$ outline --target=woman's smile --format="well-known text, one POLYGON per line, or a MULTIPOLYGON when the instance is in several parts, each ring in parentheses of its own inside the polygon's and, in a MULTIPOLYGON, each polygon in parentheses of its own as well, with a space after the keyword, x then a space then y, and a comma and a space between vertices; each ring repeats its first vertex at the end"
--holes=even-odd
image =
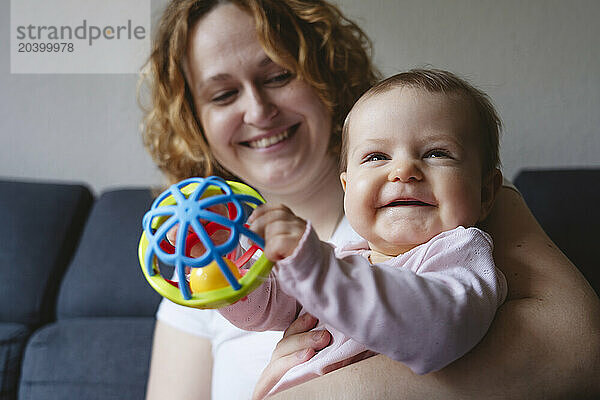
POLYGON ((252 140, 242 142, 239 144, 249 147, 253 149, 271 149, 276 145, 283 142, 287 139, 293 136, 297 130, 300 124, 296 124, 278 133, 268 133, 262 136, 252 140))

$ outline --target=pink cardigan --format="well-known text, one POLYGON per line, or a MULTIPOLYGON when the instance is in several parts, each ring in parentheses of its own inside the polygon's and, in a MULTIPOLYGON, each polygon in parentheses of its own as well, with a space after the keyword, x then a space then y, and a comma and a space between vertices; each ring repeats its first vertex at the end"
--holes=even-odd
POLYGON ((377 353, 383 354, 410 367, 415 373, 422 374, 438 370, 464 355, 480 341, 488 330, 497 309, 503 302, 508 291, 504 275, 495 267, 492 257, 492 241, 489 235, 479 229, 459 227, 436 236, 428 242, 383 263, 371 265, 367 258, 369 251, 366 241, 353 243, 336 250, 330 244, 320 241, 309 223, 299 245, 291 256, 279 262, 268 280, 245 300, 221 309, 220 313, 237 326, 246 330, 285 330, 302 309, 320 319, 318 329, 327 329, 332 335, 332 343, 308 361, 289 370, 273 389, 272 394, 377 353))

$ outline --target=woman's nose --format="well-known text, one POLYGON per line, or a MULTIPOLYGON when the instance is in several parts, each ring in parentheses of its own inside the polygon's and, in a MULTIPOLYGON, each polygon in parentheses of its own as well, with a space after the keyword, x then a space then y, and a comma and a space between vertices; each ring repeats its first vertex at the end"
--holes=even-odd
POLYGON ((259 127, 268 127, 271 121, 278 113, 278 109, 269 97, 268 94, 259 88, 251 87, 246 92, 246 98, 244 114, 244 122, 247 124, 259 127))
POLYGON ((388 175, 388 180, 392 182, 397 181, 403 182, 416 181, 421 181, 423 178, 423 174, 418 166, 415 161, 409 160, 403 160, 401 161, 396 161, 390 164, 391 165, 391 169, 388 175))

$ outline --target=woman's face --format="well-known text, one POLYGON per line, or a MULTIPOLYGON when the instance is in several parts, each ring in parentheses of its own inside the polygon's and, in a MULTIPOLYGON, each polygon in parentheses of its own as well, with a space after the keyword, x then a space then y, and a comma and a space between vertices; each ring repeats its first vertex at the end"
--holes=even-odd
POLYGON ((231 172, 265 193, 282 194, 301 189, 324 173, 324 168, 335 168, 333 157, 327 151, 331 130, 331 115, 312 87, 297 78, 287 69, 274 63, 265 53, 258 40, 253 18, 235 5, 225 4, 217 7, 196 23, 192 30, 187 52, 186 77, 194 98, 196 110, 207 140, 216 159, 231 172))

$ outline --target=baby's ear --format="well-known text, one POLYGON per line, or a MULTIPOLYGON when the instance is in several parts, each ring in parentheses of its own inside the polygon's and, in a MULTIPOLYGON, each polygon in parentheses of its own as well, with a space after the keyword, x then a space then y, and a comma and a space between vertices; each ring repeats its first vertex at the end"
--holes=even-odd
POLYGON ((347 184, 346 178, 347 174, 345 170, 344 172, 341 172, 340 177, 340 179, 344 192, 346 192, 346 182, 347 184))
POLYGON ((493 207, 494 201, 499 190, 502 185, 503 178, 502 174, 500 170, 495 167, 483 180, 482 184, 481 193, 481 211, 480 215, 479 222, 483 221, 488 215, 493 207))

